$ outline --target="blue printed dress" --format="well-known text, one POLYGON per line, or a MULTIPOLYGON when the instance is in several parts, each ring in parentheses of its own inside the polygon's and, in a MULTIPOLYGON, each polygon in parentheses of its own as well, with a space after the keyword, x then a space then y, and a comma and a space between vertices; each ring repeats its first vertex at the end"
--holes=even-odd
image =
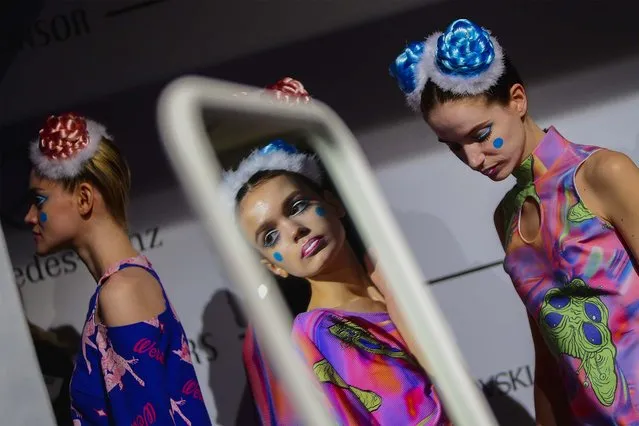
POLYGON ((150 262, 143 255, 120 262, 109 269, 99 281, 96 291, 90 300, 88 313, 82 336, 81 350, 76 357, 74 370, 70 384, 71 404, 74 426, 95 425, 124 425, 128 426, 167 425, 211 425, 193 365, 187 339, 183 328, 163 289, 166 308, 160 315, 146 321, 119 327, 108 327, 96 321, 95 313, 102 284, 115 272, 128 267, 143 268, 160 281, 150 262))

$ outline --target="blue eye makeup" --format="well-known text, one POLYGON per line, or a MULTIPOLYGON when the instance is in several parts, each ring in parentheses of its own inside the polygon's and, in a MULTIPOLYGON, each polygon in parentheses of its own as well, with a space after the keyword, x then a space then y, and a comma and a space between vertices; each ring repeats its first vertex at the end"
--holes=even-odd
POLYGON ((492 131, 492 124, 482 129, 475 135, 475 139, 478 141, 482 142, 486 140, 490 135, 492 131))
POLYGON ((276 230, 271 230, 265 234, 263 242, 263 247, 268 248, 273 247, 277 242, 279 238, 279 232, 276 230))
POLYGON ((48 197, 41 195, 35 195, 35 199, 34 202, 36 206, 37 207, 39 208, 47 201, 48 197))
MULTIPOLYGON (((296 216, 303 213, 309 208, 311 204, 310 200, 303 199, 299 199, 291 203, 287 214, 290 216, 296 216)), ((272 229, 267 231, 264 235, 262 245, 266 248, 271 248, 275 246, 279 240, 280 235, 278 229, 272 229)))
POLYGON ((306 210, 309 206, 310 205, 310 201, 306 200, 299 200, 295 202, 294 202, 291 207, 291 215, 295 216, 296 215, 300 214, 306 210))

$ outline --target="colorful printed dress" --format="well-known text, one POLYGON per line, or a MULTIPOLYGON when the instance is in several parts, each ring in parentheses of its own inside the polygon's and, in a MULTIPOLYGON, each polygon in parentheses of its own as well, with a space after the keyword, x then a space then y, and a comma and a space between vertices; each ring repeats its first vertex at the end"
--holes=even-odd
POLYGON ((158 425, 211 425, 192 363, 187 339, 177 316, 163 290, 167 309, 158 316, 147 321, 119 327, 108 327, 96 322, 95 316, 101 285, 114 273, 127 267, 137 267, 145 269, 159 282, 159 278, 147 258, 140 256, 122 261, 109 269, 99 281, 97 289, 90 302, 86 322, 82 335, 81 349, 76 358, 70 387, 74 425, 131 425, 135 426, 158 425))
POLYGON ((550 128, 538 147, 517 171, 517 185, 505 196, 501 206, 506 221, 505 268, 533 320, 538 324, 544 338, 557 358, 564 385, 576 425, 639 425, 639 308, 639 277, 632 258, 612 225, 592 214, 582 202, 575 186, 575 175, 581 164, 600 148, 573 144, 562 137, 554 128, 550 128), (540 234, 532 241, 524 241, 518 229, 521 206, 528 196, 538 201, 541 212, 540 234))
MULTIPOLYGON (((296 316, 293 326, 293 340, 304 359, 311 366, 324 391, 340 425, 392 425, 413 426, 448 425, 441 403, 428 377, 414 359, 406 351, 406 346, 387 313, 353 313, 329 309, 317 309, 296 316)), ((274 376, 260 352, 254 333, 249 329, 245 340, 244 359, 248 378, 262 424, 270 426, 279 425, 299 425, 289 398, 274 376)))

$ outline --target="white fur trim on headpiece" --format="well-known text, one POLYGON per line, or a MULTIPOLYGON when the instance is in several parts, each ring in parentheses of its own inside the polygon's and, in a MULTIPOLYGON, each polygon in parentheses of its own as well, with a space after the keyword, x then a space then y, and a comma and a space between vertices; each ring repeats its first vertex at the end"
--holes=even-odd
POLYGON ((252 176, 261 171, 285 171, 302 175, 319 185, 322 183, 322 175, 321 170, 315 156, 308 154, 298 152, 291 146, 281 141, 275 141, 265 147, 260 149, 256 149, 240 163, 237 169, 233 171, 226 171, 223 176, 223 189, 230 205, 235 209, 236 205, 236 198, 241 188, 249 181, 252 176))
POLYGON ((428 54, 424 54, 421 59, 416 65, 415 74, 414 76, 415 80, 416 89, 410 93, 406 94, 406 101, 408 105, 412 110, 416 111, 420 111, 422 94, 424 88, 427 82, 428 78, 428 69, 427 64, 428 58, 428 54))
MULTIPOLYGON (((438 39, 443 34, 440 32, 433 34, 426 39, 426 53, 423 57, 420 66, 424 68, 427 76, 436 85, 444 90, 463 95, 477 95, 485 92, 497 83, 499 79, 503 74, 505 68, 503 51, 495 37, 489 36, 494 48, 494 59, 486 70, 472 77, 464 76, 452 75, 442 72, 436 62, 436 56, 438 39)), ((421 100, 421 91, 420 93, 420 102, 421 100)))
POLYGON ((30 159, 38 173, 48 178, 56 180, 75 177, 80 173, 84 164, 95 155, 102 139, 112 140, 104 125, 74 114, 65 114, 58 116, 50 116, 37 139, 31 142, 30 151, 30 159))
POLYGON ((458 19, 449 25, 445 32, 434 32, 425 41, 410 43, 400 55, 398 55, 390 67, 390 73, 397 81, 409 107, 416 112, 420 112, 423 89, 429 80, 443 90, 462 95, 477 95, 485 92, 495 85, 505 70, 504 52, 497 40, 490 32, 466 19, 458 19), (449 69, 441 69, 440 64, 447 64, 449 69))

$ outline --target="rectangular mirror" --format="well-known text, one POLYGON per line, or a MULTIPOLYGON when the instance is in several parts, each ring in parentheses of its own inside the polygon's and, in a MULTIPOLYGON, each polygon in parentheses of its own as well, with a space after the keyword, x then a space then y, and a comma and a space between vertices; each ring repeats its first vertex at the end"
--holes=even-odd
POLYGON ((237 95, 259 90, 212 79, 185 77, 170 84, 160 97, 158 108, 158 123, 166 153, 191 204, 207 230, 210 242, 218 248, 230 278, 234 280, 243 295, 247 313, 266 352, 298 412, 307 424, 333 424, 317 383, 310 371, 295 354, 289 337, 291 317, 272 277, 260 263, 256 252, 246 243, 224 198, 220 184, 223 169, 238 162, 246 153, 248 147, 279 137, 310 147, 319 156, 357 228, 357 232, 367 247, 374 247, 399 308, 404 315, 418 349, 432 368, 432 375, 451 420, 458 425, 494 425, 495 421, 482 394, 467 373, 467 368, 437 305, 424 283, 423 277, 384 199, 365 158, 351 132, 330 108, 318 101, 293 107, 273 102, 267 97, 237 95))

